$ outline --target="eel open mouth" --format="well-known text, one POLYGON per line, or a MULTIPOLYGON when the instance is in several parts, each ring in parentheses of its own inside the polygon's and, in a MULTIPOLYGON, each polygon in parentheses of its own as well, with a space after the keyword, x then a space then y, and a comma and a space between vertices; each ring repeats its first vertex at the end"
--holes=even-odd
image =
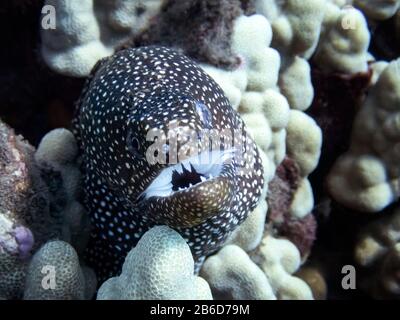
POLYGON ((141 195, 140 198, 147 199, 151 197, 167 197, 176 192, 180 192, 185 191, 204 182, 217 178, 221 174, 224 165, 230 162, 234 156, 234 149, 219 151, 205 151, 195 156, 186 159, 176 164, 163 169, 157 177, 152 182, 141 195))

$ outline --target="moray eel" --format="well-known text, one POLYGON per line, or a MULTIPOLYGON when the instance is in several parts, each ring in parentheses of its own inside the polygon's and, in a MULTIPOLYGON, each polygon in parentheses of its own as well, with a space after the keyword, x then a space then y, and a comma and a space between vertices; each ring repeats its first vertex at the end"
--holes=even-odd
POLYGON ((74 120, 74 131, 81 150, 85 202, 92 224, 91 236, 86 254, 88 264, 93 267, 101 281, 119 273, 125 256, 147 230, 156 225, 167 225, 180 233, 190 246, 198 270, 204 258, 221 247, 229 235, 248 215, 257 204, 263 187, 263 169, 257 148, 246 132, 244 123, 230 105, 219 85, 191 60, 174 50, 162 47, 150 46, 119 51, 112 56, 102 60, 94 67, 78 103, 76 116, 74 120), (231 138, 216 140, 206 139, 207 133, 232 132, 231 138), (149 135, 165 132, 152 140, 149 135), (191 152, 195 145, 199 146, 196 153, 191 152))

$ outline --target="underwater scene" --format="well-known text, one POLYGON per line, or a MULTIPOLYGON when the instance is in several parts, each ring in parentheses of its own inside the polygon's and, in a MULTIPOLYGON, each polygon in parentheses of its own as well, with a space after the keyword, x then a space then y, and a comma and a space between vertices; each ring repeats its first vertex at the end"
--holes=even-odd
MULTIPOLYGON (((400 0, 13 0, 0 2, 0 22, 3 45, 0 51, 0 300, 400 300, 400 0)), ((157 308, 153 314, 168 312, 157 308)))

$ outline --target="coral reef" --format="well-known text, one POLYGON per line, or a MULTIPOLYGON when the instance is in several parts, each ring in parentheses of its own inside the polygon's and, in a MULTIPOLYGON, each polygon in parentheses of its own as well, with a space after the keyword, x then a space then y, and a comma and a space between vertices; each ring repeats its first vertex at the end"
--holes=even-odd
POLYGON ((158 12, 162 0, 135 0, 123 1, 119 0, 109 1, 92 0, 81 2, 74 2, 63 0, 46 0, 45 5, 53 6, 57 13, 57 29, 41 28, 41 37, 42 41, 41 52, 43 59, 51 69, 62 74, 77 77, 83 77, 88 76, 92 68, 98 60, 112 54, 117 46, 144 29, 153 16, 158 12))
POLYGON ((177 299, 190 299, 194 300, 199 299, 212 299, 211 291, 206 281, 199 277, 193 275, 194 271, 194 261, 189 247, 184 239, 175 231, 165 226, 156 226, 145 233, 140 240, 134 249, 129 252, 126 258, 123 266, 121 275, 110 279, 103 283, 98 292, 97 300, 133 300, 144 299, 148 300, 177 299))
POLYGON ((78 185, 80 173, 73 161, 76 154, 76 142, 71 132, 62 129, 49 133, 43 140, 37 151, 7 126, 0 121, 1 156, 0 203, 0 265, 2 266, 0 274, 0 295, 7 298, 14 298, 21 297, 24 289, 24 281, 31 254, 50 239, 65 239, 70 241, 80 248, 84 247, 87 236, 87 226, 84 222, 84 213, 76 200, 79 189, 78 185))
POLYGON ((336 161, 328 177, 327 184, 330 194, 339 202, 351 208, 362 211, 373 212, 380 211, 398 198, 399 193, 397 164, 398 160, 398 114, 397 107, 399 103, 400 91, 399 81, 400 59, 390 63, 382 73, 377 82, 371 89, 363 106, 356 117, 352 132, 350 149, 336 161))
POLYGON ((29 257, 31 252, 41 244, 48 235, 50 225, 43 222, 53 222, 52 218, 49 214, 49 204, 45 182, 41 179, 39 170, 35 167, 33 159, 34 148, 27 143, 10 128, 0 121, 0 222, 0 278, 0 295, 6 298, 15 298, 19 296, 23 287, 24 275, 26 267, 26 261, 29 257))
POLYGON ((224 247, 216 254, 206 259, 199 274, 206 279, 210 285, 214 299, 260 299, 273 300, 277 299, 282 300, 305 300, 314 299, 310 288, 304 281, 292 274, 299 269, 301 262, 300 254, 295 245, 288 240, 275 238, 264 232, 264 236, 260 244, 253 250, 247 253, 242 249, 236 245, 228 245, 224 247))
MULTIPOLYGON (((7 47, 0 56, 0 299, 92 299, 99 286, 97 299, 319 299, 400 299, 399 126, 400 85, 400 0, 91 0, 82 2, 62 0, 18 0, 0 4, 0 32, 7 47), (150 127, 165 128, 167 122, 183 119, 191 128, 223 129, 245 126, 257 164, 249 166, 251 173, 240 179, 231 149, 212 156, 227 163, 206 168, 189 157, 180 164, 150 165, 144 157, 149 145, 144 137, 150 127), (343 289, 343 266, 356 266, 356 290, 343 289), (56 28, 51 28, 47 9, 54 7, 56 28), (73 134, 69 129, 79 92, 73 134), (125 52, 139 52, 128 57, 125 52)), ((170 160, 171 150, 165 144, 160 152, 170 160)))
POLYGON ((65 242, 61 241, 49 241, 36 252, 29 264, 26 275, 26 281, 23 298, 26 300, 78 300, 89 299, 93 296, 96 286, 90 283, 95 282, 94 274, 89 271, 84 272, 80 265, 78 256, 72 246, 65 242), (54 279, 50 278, 54 276, 54 279))

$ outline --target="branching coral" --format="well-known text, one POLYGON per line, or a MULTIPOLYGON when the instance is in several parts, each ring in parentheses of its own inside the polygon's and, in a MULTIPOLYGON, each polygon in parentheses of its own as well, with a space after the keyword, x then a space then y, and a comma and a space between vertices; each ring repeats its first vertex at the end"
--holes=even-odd
POLYGON ((102 284, 98 293, 97 299, 102 300, 117 300, 121 299, 134 300, 148 299, 152 300, 173 299, 212 299, 210 288, 205 280, 194 275, 194 261, 189 247, 184 239, 175 231, 165 226, 156 226, 145 233, 138 243, 136 247, 130 251, 125 260, 122 271, 120 276, 111 278, 102 284))
MULTIPOLYGON (((249 17, 240 17, 236 20, 232 40, 233 51, 242 59, 242 64, 235 71, 224 71, 208 66, 203 66, 208 73, 214 77, 221 85, 234 107, 237 107, 259 147, 266 155, 264 163, 265 180, 267 184, 273 178, 276 168, 288 153, 294 160, 299 162, 299 180, 296 185, 292 185, 295 189, 289 203, 290 209, 283 214, 285 223, 277 222, 276 226, 280 225, 280 231, 286 230, 284 236, 292 237, 300 247, 303 255, 308 254, 315 236, 315 221, 313 217, 305 217, 311 211, 314 204, 312 190, 307 178, 308 174, 315 168, 319 158, 322 138, 320 129, 312 119, 299 110, 290 110, 287 99, 280 93, 279 89, 284 92, 284 87, 295 86, 302 79, 307 82, 307 91, 301 86, 296 87, 296 92, 292 91, 293 109, 306 109, 311 103, 313 92, 311 84, 309 64, 299 57, 293 58, 293 64, 285 67, 289 68, 282 73, 278 83, 280 61, 279 56, 274 49, 269 48, 272 38, 271 26, 262 15, 254 15, 249 17), (296 98, 303 99, 305 92, 308 97, 306 102, 295 102, 296 98), (292 232, 300 227, 301 232, 292 232), (251 43, 249 39, 257 40, 251 43)), ((255 225, 264 218, 259 209, 231 236, 231 242, 238 245, 247 251, 253 249, 260 240, 262 233, 262 225, 255 225)), ((284 197, 283 193, 278 192, 276 197, 284 197)), ((286 96, 290 95, 288 90, 286 96)))
POLYGON ((309 58, 311 54, 307 51, 313 50, 317 44, 321 30, 321 26, 324 15, 325 1, 319 0, 304 1, 298 0, 279 1, 273 0, 256 0, 256 11, 261 14, 267 17, 272 26, 274 35, 273 47, 283 51, 289 52, 293 55, 300 55, 309 58))
POLYGON ((262 15, 253 15, 249 17, 241 16, 235 20, 232 38, 232 50, 241 60, 240 66, 232 71, 221 70, 209 65, 202 65, 203 69, 213 77, 221 86, 234 108, 237 108, 259 147, 268 156, 264 165, 265 180, 269 181, 273 176, 276 167, 282 160, 285 154, 285 139, 286 135, 285 128, 289 119, 289 106, 285 97, 281 95, 277 89, 280 63, 280 57, 277 51, 269 47, 272 39, 272 31, 269 23, 262 15))
POLYGON ((56 13, 56 29, 41 29, 42 45, 41 51, 43 59, 53 70, 62 74, 78 77, 87 76, 98 60, 113 53, 116 47, 131 36, 137 34, 145 28, 149 21, 158 11, 162 0, 131 0, 127 1, 115 0, 111 1, 91 0, 82 2, 59 0, 47 0, 44 4, 54 6, 56 13))
POLYGON ((300 266, 301 261, 299 252, 296 247, 289 241, 285 239, 277 239, 267 234, 266 235, 257 249, 250 253, 250 257, 264 272, 267 276, 270 284, 274 292, 278 299, 283 300, 287 299, 292 300, 300 299, 301 300, 313 299, 312 293, 308 285, 302 280, 291 275, 297 271, 300 266))
POLYGON ((206 259, 201 271, 200 275, 210 284, 213 295, 215 299, 252 300, 275 300, 276 298, 266 276, 260 268, 251 261, 246 252, 236 245, 227 245, 216 254, 206 259))
POLYGON ((277 239, 266 233, 261 242, 256 249, 247 254, 246 252, 236 245, 228 245, 223 248, 216 254, 207 258, 204 263, 200 274, 207 280, 216 299, 260 299, 273 300, 277 299, 282 300, 288 299, 293 300, 313 299, 312 293, 310 287, 302 280, 292 275, 299 268, 301 263, 300 254, 295 245, 285 239, 277 239))
POLYGON ((328 72, 337 71, 335 72, 349 73, 366 72, 368 69, 368 61, 370 57, 368 53, 368 48, 370 40, 370 35, 366 21, 362 13, 358 10, 352 7, 346 7, 340 8, 330 2, 327 7, 324 24, 324 28, 314 58, 315 63, 322 69, 328 72))
POLYGON ((30 262, 27 272, 24 296, 24 300, 77 300, 90 299, 94 292, 95 286, 92 285, 93 279, 93 274, 87 271, 84 273, 79 264, 79 258, 72 246, 65 242, 61 241, 49 241, 37 251, 30 262), (85 274, 88 277, 87 281, 90 286, 86 286, 85 274))
POLYGON ((337 160, 328 177, 327 184, 330 194, 339 202, 351 208, 362 211, 373 212, 380 211, 398 198, 400 191, 398 184, 399 178, 398 165, 399 131, 399 114, 398 109, 400 98, 400 59, 390 63, 381 75, 376 85, 372 88, 364 105, 356 116, 351 139, 350 150, 337 160))
POLYGON ((293 109, 290 114, 290 118, 287 130, 287 136, 286 140, 288 156, 296 162, 299 167, 300 176, 304 179, 300 183, 293 200, 291 208, 291 211, 294 216, 301 218, 311 211, 314 204, 312 190, 307 179, 308 175, 316 168, 319 160, 322 143, 322 133, 320 128, 312 118, 302 112, 293 109))

